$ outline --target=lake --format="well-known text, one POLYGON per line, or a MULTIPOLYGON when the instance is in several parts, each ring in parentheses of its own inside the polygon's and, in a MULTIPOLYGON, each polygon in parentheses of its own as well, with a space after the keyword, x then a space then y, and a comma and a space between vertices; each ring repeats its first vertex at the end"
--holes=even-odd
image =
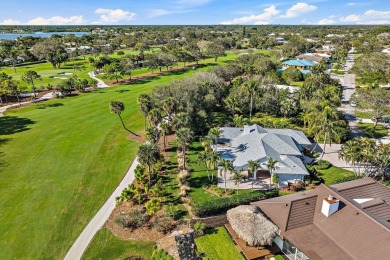
POLYGON ((83 35, 87 35, 91 33, 87 32, 47 32, 49 33, 41 32, 38 32, 34 33, 0 33, 0 40, 13 40, 19 37, 31 36, 35 37, 50 38, 52 34, 64 35, 73 34, 77 37, 81 37, 83 35))

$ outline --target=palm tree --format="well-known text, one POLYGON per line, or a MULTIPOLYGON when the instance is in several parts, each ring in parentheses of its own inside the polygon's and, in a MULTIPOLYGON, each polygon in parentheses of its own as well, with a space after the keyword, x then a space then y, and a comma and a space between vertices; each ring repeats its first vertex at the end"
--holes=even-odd
POLYGON ((252 79, 252 80, 247 81, 242 85, 241 89, 250 99, 250 111, 249 118, 251 121, 252 117, 253 101, 253 99, 257 92, 259 88, 258 83, 256 80, 252 79))
POLYGON ((238 194, 239 185, 241 181, 245 179, 245 175, 243 175, 241 171, 235 170, 232 172, 233 174, 231 177, 231 178, 234 182, 234 183, 237 187, 237 192, 238 194))
POLYGON ((161 130, 161 132, 163 135, 163 150, 165 153, 166 149, 166 136, 168 133, 170 129, 169 124, 164 121, 162 121, 159 126, 161 130))
POLYGON ((273 174, 274 171, 280 168, 277 165, 278 161, 273 159, 272 157, 268 157, 267 160, 267 161, 264 165, 268 170, 270 173, 270 184, 272 184, 273 174))
POLYGON ((197 158, 197 162, 201 165, 205 164, 207 173, 208 177, 209 182, 210 180, 209 169, 207 161, 208 159, 208 153, 205 151, 201 151, 200 153, 199 151, 197 158))
POLYGON ((121 116, 121 113, 124 111, 125 107, 123 102, 119 101, 111 101, 110 104, 110 112, 118 115, 122 124, 123 128, 134 135, 139 136, 127 128, 126 127, 124 124, 123 120, 121 116))
POLYGON ((212 139, 208 136, 204 137, 201 137, 200 139, 200 143, 202 147, 203 147, 206 152, 208 152, 212 151, 212 147, 213 143, 212 139))
POLYGON ((176 114, 174 118, 174 124, 176 129, 181 129, 179 128, 187 127, 189 126, 190 118, 188 114, 183 112, 179 112, 181 113, 176 114))
POLYGON ((156 146, 150 143, 147 143, 140 146, 138 152, 138 159, 141 164, 149 166, 148 167, 148 172, 149 186, 151 183, 151 167, 156 163, 157 163, 161 156, 156 146))
POLYGON ((34 81, 37 80, 42 80, 41 76, 35 71, 31 70, 27 70, 29 71, 25 71, 21 77, 22 80, 27 83, 32 85, 32 88, 34 97, 36 97, 35 92, 36 92, 35 89, 34 81))
POLYGON ((232 116, 234 116, 238 110, 239 111, 240 111, 239 106, 238 108, 239 104, 236 96, 230 96, 224 100, 225 104, 226 104, 226 108, 231 112, 232 116))
POLYGON ((313 112, 312 116, 309 120, 309 133, 314 133, 317 144, 321 137, 323 137, 324 143, 323 151, 320 159, 322 159, 325 153, 327 142, 328 144, 328 140, 331 146, 333 140, 339 141, 340 137, 339 133, 335 129, 335 127, 344 123, 343 121, 339 120, 338 113, 336 109, 330 106, 325 106, 322 111, 318 112, 313 112))
POLYGON ((341 147, 338 157, 351 165, 355 174, 356 175, 360 175, 360 170, 358 171, 357 165, 359 162, 359 155, 360 157, 359 150, 359 144, 356 139, 355 139, 347 141, 345 144, 344 143, 341 147))
POLYGON ((212 138, 214 142, 214 149, 217 150, 217 147, 218 139, 222 132, 219 128, 220 127, 215 127, 210 129, 209 134, 212 138))
POLYGON ((212 170, 211 175, 211 182, 213 182, 214 178, 214 172, 217 168, 218 166, 218 162, 220 158, 218 152, 214 151, 209 151, 207 154, 207 160, 208 168, 210 168, 212 170))
POLYGON ((164 100, 162 108, 163 108, 163 110, 166 114, 168 118, 168 123, 171 124, 172 122, 172 116, 175 111, 175 108, 176 106, 174 98, 170 97, 169 97, 164 100))
POLYGON ((251 160, 249 161, 248 162, 248 170, 253 174, 252 183, 252 188, 253 190, 253 185, 257 178, 257 172, 258 170, 261 166, 259 162, 260 161, 255 161, 251 160))
POLYGON ((150 143, 154 144, 154 145, 158 144, 159 138, 160 140, 160 132, 158 128, 156 127, 150 127, 146 129, 146 135, 150 143))
POLYGON ((139 107, 139 111, 144 115, 144 130, 146 130, 146 120, 150 110, 152 109, 152 102, 150 96, 146 94, 142 94, 138 97, 137 102, 139 107))
POLYGON ((161 121, 162 119, 162 115, 161 110, 157 108, 154 108, 150 110, 147 117, 151 126, 157 127, 161 121))
POLYGON ((223 159, 221 159, 219 163, 219 167, 220 165, 221 167, 220 173, 222 177, 222 173, 224 177, 225 194, 227 190, 226 184, 227 176, 226 177, 227 172, 233 172, 234 170, 233 162, 229 160, 223 159))
POLYGON ((186 169, 186 149, 187 147, 190 143, 193 137, 193 132, 188 128, 182 127, 184 128, 180 128, 176 133, 176 137, 178 142, 182 149, 183 157, 183 168, 186 169))

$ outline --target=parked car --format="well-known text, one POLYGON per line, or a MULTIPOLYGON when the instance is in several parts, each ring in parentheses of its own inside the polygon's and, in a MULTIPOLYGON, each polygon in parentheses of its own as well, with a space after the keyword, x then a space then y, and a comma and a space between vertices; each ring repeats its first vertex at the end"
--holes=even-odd
POLYGON ((351 101, 350 104, 352 107, 356 107, 356 105, 357 105, 355 101, 351 101))

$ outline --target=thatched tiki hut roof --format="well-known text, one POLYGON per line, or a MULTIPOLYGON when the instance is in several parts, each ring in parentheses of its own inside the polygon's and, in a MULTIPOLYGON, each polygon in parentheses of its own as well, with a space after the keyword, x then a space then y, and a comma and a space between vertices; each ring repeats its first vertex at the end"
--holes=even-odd
POLYGON ((227 211, 227 218, 234 231, 238 234, 239 237, 245 241, 251 246, 267 245, 271 245, 275 237, 278 233, 278 227, 270 221, 258 207, 249 205, 242 205, 235 208, 231 209, 227 211))

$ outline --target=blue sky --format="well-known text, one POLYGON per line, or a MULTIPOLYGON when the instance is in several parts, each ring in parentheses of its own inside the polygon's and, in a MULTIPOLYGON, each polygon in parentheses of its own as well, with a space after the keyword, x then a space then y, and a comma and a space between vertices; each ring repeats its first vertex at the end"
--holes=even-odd
POLYGON ((0 24, 7 25, 21 24, 40 25, 54 24, 58 25, 79 24, 124 24, 133 25, 190 24, 324 24, 390 24, 390 0, 374 0, 370 1, 358 0, 310 0, 304 1, 274 0, 137 0, 66 0, 62 1, 46 0, 0 0, 1 5, 0 18, 0 24))

